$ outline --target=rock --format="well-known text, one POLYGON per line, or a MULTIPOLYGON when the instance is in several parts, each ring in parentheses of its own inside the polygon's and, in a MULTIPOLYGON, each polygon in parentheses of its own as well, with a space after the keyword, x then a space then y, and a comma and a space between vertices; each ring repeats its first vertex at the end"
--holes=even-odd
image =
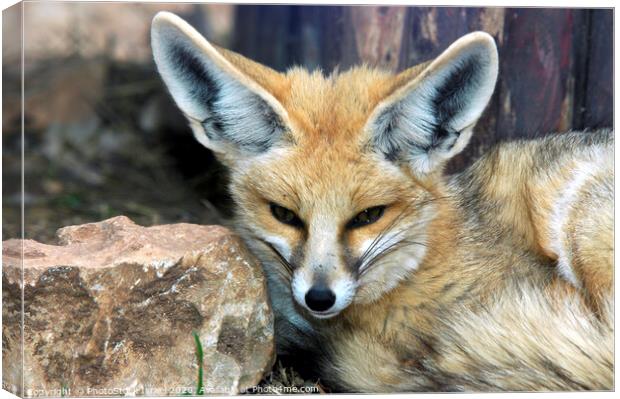
POLYGON ((178 395, 186 391, 196 393, 199 369, 194 331, 199 339, 203 352, 203 382, 206 393, 237 393, 258 383, 273 364, 275 353, 272 314, 260 265, 247 251, 238 237, 224 227, 179 224, 142 228, 125 217, 116 217, 102 222, 62 228, 56 234, 61 245, 48 245, 29 240, 8 240, 3 243, 3 387, 19 395, 36 396, 178 395), (20 287, 22 254, 24 285, 24 392, 20 390, 22 372, 21 365, 20 330, 21 291, 20 287))

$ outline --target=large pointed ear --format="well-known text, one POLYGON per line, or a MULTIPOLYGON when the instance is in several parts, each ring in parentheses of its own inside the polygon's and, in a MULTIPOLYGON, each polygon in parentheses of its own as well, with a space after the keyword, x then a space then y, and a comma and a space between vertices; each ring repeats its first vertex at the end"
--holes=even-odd
POLYGON ((151 40, 154 57, 158 70, 176 103, 189 120, 195 136, 205 146, 217 152, 226 154, 242 152, 254 154, 266 151, 282 138, 286 131, 287 113, 279 102, 266 89, 247 73, 242 72, 233 62, 253 70, 254 76, 265 72, 276 76, 276 71, 252 62, 236 54, 218 50, 185 21, 173 14, 166 12, 159 12, 153 19, 151 31, 151 40))
MULTIPOLYGON (((371 145, 389 160, 408 163, 414 173, 422 175, 441 169, 445 162, 463 149, 470 139, 473 127, 486 106, 494 90, 498 71, 498 58, 497 51, 493 38, 484 32, 475 32, 462 37, 455 42, 443 53, 424 68, 421 73, 410 79, 377 105, 366 126, 371 138, 371 145)), ((403 75, 410 72, 404 70, 403 75)))

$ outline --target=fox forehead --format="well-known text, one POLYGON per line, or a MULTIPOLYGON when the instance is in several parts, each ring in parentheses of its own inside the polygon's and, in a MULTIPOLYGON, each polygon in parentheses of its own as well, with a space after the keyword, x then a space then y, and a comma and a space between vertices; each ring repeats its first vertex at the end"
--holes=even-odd
POLYGON ((276 149, 233 173, 233 186, 237 187, 237 195, 244 196, 249 195, 277 203, 308 217, 318 213, 333 212, 332 216, 350 217, 354 213, 373 206, 389 204, 404 200, 405 194, 415 187, 415 181, 395 165, 372 153, 366 153, 351 145, 339 145, 320 140, 313 145, 294 145, 286 148, 276 149))
POLYGON ((336 71, 327 76, 320 71, 310 72, 303 68, 293 68, 280 77, 284 82, 268 88, 285 108, 292 123, 292 133, 299 144, 313 145, 316 141, 326 141, 333 143, 340 141, 348 142, 350 146, 356 142, 359 135, 363 133, 363 128, 370 114, 377 104, 399 86, 400 76, 384 71, 363 66, 358 66, 340 73, 336 71))

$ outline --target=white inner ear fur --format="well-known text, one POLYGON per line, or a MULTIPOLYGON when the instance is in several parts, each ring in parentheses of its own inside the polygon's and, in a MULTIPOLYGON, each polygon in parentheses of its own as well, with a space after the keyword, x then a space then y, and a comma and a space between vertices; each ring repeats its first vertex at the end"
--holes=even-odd
POLYGON ((491 36, 483 32, 475 32, 464 36, 455 42, 423 71, 410 82, 380 103, 373 112, 365 129, 374 139, 379 148, 401 150, 407 154, 407 160, 414 171, 421 174, 427 174, 458 153, 465 147, 471 136, 473 126, 484 110, 493 93, 498 73, 498 59, 496 46, 491 36), (448 131, 460 133, 444 145, 434 143, 433 130, 439 126, 448 131), (452 101, 453 113, 443 111, 443 115, 438 113, 438 105, 433 101, 439 97, 446 101, 452 101), (456 86, 461 93, 439 93, 443 85, 449 83, 452 78, 457 80, 456 86), (469 67, 470 76, 467 81, 459 81, 459 74, 469 67), (381 137, 380 133, 391 130, 390 136, 381 137), (389 117, 390 111, 397 116, 389 117), (414 148, 393 148, 410 146, 414 148))
POLYGON ((253 80, 241 72, 220 54, 207 40, 185 21, 173 14, 160 11, 153 20, 151 31, 153 54, 159 71, 172 96, 179 107, 190 120, 190 124, 196 137, 202 144, 219 152, 230 151, 230 143, 222 142, 216 143, 209 136, 201 122, 214 115, 198 97, 207 97, 209 87, 196 87, 196 83, 188 72, 193 66, 182 65, 183 61, 176 56, 180 50, 203 68, 208 79, 217 83, 218 93, 213 105, 222 119, 235 122, 226 124, 226 136, 233 139, 237 142, 260 143, 269 139, 273 127, 261 117, 264 112, 259 101, 264 101, 279 117, 284 124, 288 123, 287 113, 278 101, 268 92, 253 80))

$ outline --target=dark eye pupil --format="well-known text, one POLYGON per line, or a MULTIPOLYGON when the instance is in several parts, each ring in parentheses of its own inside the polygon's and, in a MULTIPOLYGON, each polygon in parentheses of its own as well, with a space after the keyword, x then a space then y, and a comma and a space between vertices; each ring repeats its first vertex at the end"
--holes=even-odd
POLYGON ((361 212, 357 215, 348 223, 347 227, 354 228, 364 226, 376 222, 383 214, 385 206, 378 206, 376 207, 369 208, 361 212))
POLYGON ((283 221, 290 222, 294 217, 291 211, 287 210, 284 210, 280 209, 280 217, 283 221))
POLYGON ((272 214, 276 219, 282 223, 298 227, 301 227, 303 224, 293 211, 278 205, 271 203, 270 208, 272 214))

